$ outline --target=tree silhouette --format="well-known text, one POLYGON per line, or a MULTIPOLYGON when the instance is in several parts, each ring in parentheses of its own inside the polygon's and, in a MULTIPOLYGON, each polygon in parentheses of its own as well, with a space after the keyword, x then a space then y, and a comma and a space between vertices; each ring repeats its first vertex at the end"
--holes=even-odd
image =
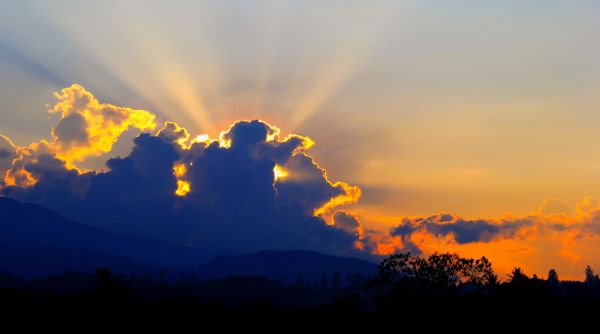
POLYGON ((335 272, 331 283, 331 289, 334 290, 338 289, 340 288, 342 284, 341 275, 339 272, 335 272))
POLYGON ((510 280, 510 283, 518 285, 526 282, 530 279, 529 278, 520 267, 515 267, 509 276, 510 280))
POLYGON ((594 274, 594 272, 590 265, 587 265, 585 269, 585 280, 584 282, 588 285, 593 285, 598 282, 598 276, 594 274))
POLYGON ((294 285, 297 288, 304 288, 306 284, 305 281, 305 280, 302 274, 299 274, 297 277, 295 282, 294 285))
POLYGON ((484 257, 477 259, 460 258, 457 254, 435 252, 427 258, 415 257, 410 253, 401 253, 390 256, 382 261, 379 267, 379 275, 368 283, 368 288, 375 288, 381 296, 400 294, 405 295, 431 295, 438 296, 455 294, 465 286, 489 286, 497 283, 497 277, 494 273, 490 262, 484 257))
POLYGON ((320 289, 323 290, 328 290, 329 285, 328 282, 328 277, 326 273, 322 273, 320 283, 320 289))
POLYGON ((550 269, 548 273, 547 281, 550 286, 554 286, 554 287, 559 285, 559 280, 558 275, 555 269, 550 269))
POLYGON ((130 297, 130 292, 122 276, 113 276, 111 268, 96 268, 96 279, 97 285, 99 292, 104 298, 113 299, 126 299, 130 297))

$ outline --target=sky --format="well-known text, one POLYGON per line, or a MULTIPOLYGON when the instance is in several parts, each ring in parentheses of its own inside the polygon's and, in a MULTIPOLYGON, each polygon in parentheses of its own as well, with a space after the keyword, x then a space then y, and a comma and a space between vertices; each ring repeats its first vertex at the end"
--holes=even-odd
MULTIPOLYGON (((453 226, 461 226, 459 220, 494 222, 494 227, 506 225, 506 217, 549 225, 588 224, 592 210, 587 208, 600 194, 600 114, 598 108, 600 97, 600 2, 592 1, 300 1, 96 1, 0 1, 0 132, 19 147, 51 137, 51 130, 66 114, 47 111, 57 102, 53 93, 77 83, 103 103, 152 112, 158 124, 172 120, 193 135, 206 134, 215 139, 235 121, 260 119, 280 129, 282 139, 293 133, 310 138, 316 144, 308 151, 332 182, 342 181, 361 188, 361 199, 343 208, 359 217, 365 227, 381 231, 396 231, 399 225, 414 226, 396 236, 418 244, 424 252, 451 250, 474 256, 486 255, 499 247, 507 251, 497 262, 507 266, 514 264, 543 274, 553 263, 573 278, 587 262, 600 266, 600 259, 595 259, 597 236, 579 240, 578 233, 553 230, 538 238, 522 231, 485 230, 502 238, 478 236, 476 242, 460 243, 458 232, 440 232, 434 228, 417 228, 416 217, 433 217, 441 212, 451 214, 453 226)), ((145 127, 132 125, 107 152, 75 162, 80 169, 101 170, 107 158, 127 155, 134 145, 132 139, 145 127)), ((437 217, 428 226, 437 226, 437 217)))

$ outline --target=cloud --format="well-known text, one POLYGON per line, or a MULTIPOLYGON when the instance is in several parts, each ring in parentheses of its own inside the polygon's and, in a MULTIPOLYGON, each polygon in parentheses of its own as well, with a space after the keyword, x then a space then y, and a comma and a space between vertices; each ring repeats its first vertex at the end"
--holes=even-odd
POLYGON ((364 241, 361 224, 356 216, 337 209, 359 199, 361 189, 343 182, 333 182, 307 152, 314 144, 308 137, 293 134, 282 138, 279 128, 259 120, 235 122, 215 140, 203 135, 192 137, 186 129, 173 122, 167 122, 155 133, 143 133, 134 139, 134 145, 129 155, 108 160, 104 171, 80 171, 74 164, 109 151, 122 133, 131 127, 148 131, 156 127, 154 116, 148 112, 101 103, 81 86, 73 85, 56 94, 58 103, 49 110, 61 116, 58 125, 52 129, 52 140, 35 143, 25 148, 16 148, 7 176, 11 180, 1 191, 4 195, 46 206, 74 220, 115 232, 147 235, 173 244, 206 248, 224 253, 245 252, 268 249, 308 249, 343 255, 370 256, 356 247, 364 241), (29 178, 27 183, 16 176, 29 178))
POLYGON ((359 187, 349 185, 344 182, 331 182, 328 177, 326 171, 322 168, 309 156, 301 152, 292 156, 283 166, 289 175, 278 187, 279 193, 283 201, 298 201, 308 213, 324 217, 328 217, 334 212, 337 207, 356 202, 361 197, 361 192, 359 187))
POLYGON ((569 204, 559 199, 545 199, 538 209, 538 212, 544 215, 554 215, 558 214, 567 215, 572 215, 573 212, 569 204))
POLYGON ((576 213, 579 215, 584 215, 592 213, 592 212, 600 210, 600 201, 597 197, 589 196, 585 196, 583 200, 580 202, 576 204, 576 213))
POLYGON ((356 235, 358 239, 363 233, 363 228, 361 223, 356 215, 354 214, 342 211, 336 211, 333 217, 334 226, 351 234, 356 235))
POLYGON ((80 114, 75 113, 61 119, 59 123, 52 131, 52 136, 64 147, 68 147, 76 145, 88 145, 89 141, 87 129, 87 123, 84 117, 80 114))
POLYGON ((505 219, 498 221, 487 220, 483 219, 471 220, 463 219, 459 217, 444 213, 426 217, 403 218, 401 223, 392 230, 391 235, 407 237, 417 232, 425 232, 433 235, 437 237, 445 237, 449 235, 453 237, 454 241, 460 244, 479 242, 489 242, 498 238, 513 238, 521 228, 531 226, 534 222, 529 218, 519 219, 505 219))
POLYGON ((71 165, 76 162, 80 162, 89 157, 96 157, 111 151, 114 144, 123 133, 132 127, 141 130, 153 130, 156 126, 155 116, 147 111, 115 106, 110 104, 101 103, 89 92, 79 85, 74 84, 54 94, 59 101, 48 111, 53 114, 59 114, 61 118, 57 127, 52 130, 53 141, 52 146, 57 156, 71 165))
POLYGON ((365 229, 362 241, 363 249, 371 253, 382 255, 388 255, 400 252, 411 252, 412 254, 419 255, 423 253, 420 248, 412 239, 412 234, 402 235, 394 235, 382 231, 370 229, 365 229))
POLYGON ((165 122, 164 126, 159 131, 157 135, 159 137, 165 141, 169 143, 174 143, 178 144, 183 147, 190 136, 186 129, 183 128, 177 124, 173 122, 165 122))
MULTIPOLYGON (((564 211, 542 210, 529 215, 518 217, 509 215, 492 219, 468 219, 455 215, 444 213, 423 217, 401 217, 397 225, 388 233, 365 231, 365 239, 371 241, 373 249, 380 254, 388 254, 399 251, 408 251, 420 253, 430 253, 436 251, 458 252, 467 256, 489 256, 500 271, 507 273, 515 266, 527 267, 532 272, 544 273, 550 267, 559 267, 570 279, 578 278, 579 271, 589 263, 595 263, 600 239, 600 211, 598 199, 588 196, 575 206, 579 209, 576 214, 566 215, 564 211)), ((549 202, 560 203, 563 201, 556 200, 549 202)), ((548 200, 541 207, 548 206, 548 200)))
POLYGON ((39 142, 30 144, 28 147, 23 147, 15 146, 16 158, 13 159, 10 167, 4 175, 2 183, 5 186, 12 186, 17 185, 25 187, 33 185, 37 181, 25 167, 38 159, 42 155, 50 154, 53 155, 51 146, 46 140, 42 140, 39 142))
POLYGON ((9 138, 2 135, 0 135, 0 177, 2 178, 0 182, 0 187, 4 186, 4 177, 7 172, 10 168, 13 160, 17 158, 16 147, 9 138))
POLYGON ((13 159, 3 181, 5 185, 28 187, 39 181, 25 166, 32 166, 43 155, 50 155, 64 162, 69 169, 77 168, 76 164, 90 158, 98 157, 111 151, 114 145, 122 134, 132 128, 143 130, 153 130, 156 126, 156 119, 154 115, 147 111, 115 106, 110 104, 101 103, 89 92, 79 85, 75 84, 54 94, 58 102, 48 110, 52 114, 61 115, 57 126, 51 129, 52 140, 42 140, 25 147, 14 147, 17 157, 13 159))

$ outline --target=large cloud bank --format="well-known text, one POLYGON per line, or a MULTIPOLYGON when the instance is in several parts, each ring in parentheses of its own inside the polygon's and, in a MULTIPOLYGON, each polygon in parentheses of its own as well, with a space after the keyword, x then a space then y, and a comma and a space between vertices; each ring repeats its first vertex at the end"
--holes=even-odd
POLYGON ((330 182, 326 173, 307 152, 314 143, 307 137, 292 135, 282 138, 278 128, 260 120, 235 122, 215 140, 205 135, 193 137, 181 126, 172 122, 158 126, 154 115, 148 112, 101 103, 80 85, 73 85, 56 94, 58 101, 49 111, 61 115, 58 123, 51 131, 51 140, 34 143, 24 147, 15 146, 7 137, 0 137, 0 171, 2 175, 2 194, 24 201, 44 205, 74 220, 112 231, 146 235, 175 244, 222 250, 226 252, 245 252, 266 249, 311 249, 337 254, 365 254, 362 227, 354 216, 339 210, 340 206, 357 201, 360 196, 360 189, 343 182, 330 182), (108 153, 123 133, 132 128, 146 131, 134 139, 134 147, 129 155, 108 160, 104 171, 84 171, 76 167, 79 162, 108 153))

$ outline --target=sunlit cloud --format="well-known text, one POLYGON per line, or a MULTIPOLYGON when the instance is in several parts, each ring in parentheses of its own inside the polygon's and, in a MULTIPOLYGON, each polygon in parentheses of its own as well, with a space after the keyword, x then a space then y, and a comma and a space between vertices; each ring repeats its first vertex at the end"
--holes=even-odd
POLYGON ((174 173, 175 176, 179 178, 184 177, 187 172, 187 168, 186 168, 185 164, 175 164, 173 169, 174 173))
POLYGON ((556 214, 571 215, 573 212, 568 203, 565 202, 559 199, 545 199, 543 203, 540 206, 537 211, 541 214, 546 215, 552 215, 556 214))
POLYGON ((561 268, 565 277, 576 279, 587 264, 597 264, 597 259, 592 249, 597 249, 597 243, 600 238, 600 211, 597 205, 598 198, 588 196, 576 205, 578 211, 574 214, 564 202, 556 199, 548 199, 531 215, 519 217, 509 215, 493 219, 464 219, 458 216, 445 213, 424 217, 403 217, 401 221, 391 232, 391 237, 377 233, 369 239, 374 243, 373 250, 386 255, 398 251, 407 251, 429 253, 441 250, 461 253, 467 256, 484 255, 490 257, 501 273, 507 273, 515 266, 525 267, 531 272, 545 273, 551 266, 561 268))
MULTIPOLYGON (((39 156, 50 155, 65 163, 66 168, 78 171, 76 164, 110 152, 114 144, 124 132, 131 128, 135 128, 141 131, 153 130, 157 127, 155 115, 147 111, 116 106, 98 101, 93 95, 80 85, 75 84, 54 94, 58 101, 48 112, 61 115, 58 125, 51 129, 52 141, 43 140, 23 148, 16 147, 7 137, 2 137, 6 153, 2 154, 8 159, 14 159, 7 165, 3 184, 28 188, 37 182, 36 178, 30 173, 28 165, 38 163, 39 156)), ((276 162, 273 168, 273 177, 274 185, 286 187, 287 182, 300 183, 320 182, 322 189, 326 189, 328 195, 312 209, 312 215, 322 217, 331 225, 335 225, 333 216, 337 208, 358 201, 361 194, 360 188, 340 181, 334 182, 330 181, 325 170, 321 167, 305 153, 315 144, 310 138, 293 134, 280 139, 281 129, 262 121, 238 121, 220 133, 219 138, 212 140, 207 134, 199 135, 190 140, 191 136, 187 130, 175 122, 167 122, 155 135, 167 142, 176 144, 181 153, 181 161, 173 164, 172 172, 177 181, 177 186, 174 192, 177 196, 185 196, 193 190, 187 171, 192 164, 188 156, 193 156, 197 146, 206 149, 213 143, 217 143, 220 148, 231 150, 245 142, 258 143, 264 140, 263 145, 254 149, 256 154, 264 154, 276 162), (257 123, 264 127, 264 133, 253 130, 257 123), (298 165, 289 161, 306 161, 298 165)))
POLYGON ((355 214, 338 209, 359 199, 361 189, 340 181, 332 182, 307 152, 315 143, 309 138, 294 133, 282 138, 280 128, 261 120, 237 121, 215 139, 207 135, 192 136, 185 128, 174 122, 167 122, 156 132, 155 115, 149 112, 102 103, 80 85, 72 85, 55 94, 58 102, 49 110, 62 116, 53 130, 51 142, 43 140, 24 147, 15 146, 7 137, 1 137, 0 154, 4 168, 8 168, 1 182, 0 191, 3 195, 44 205, 80 222, 113 227, 179 244, 246 251, 268 248, 306 248, 342 254, 372 257, 365 245, 362 225, 355 214), (129 127, 156 133, 142 133, 134 139, 134 147, 127 156, 111 158, 106 163, 106 169, 83 171, 75 165, 101 153, 109 152, 116 141, 129 127))
POLYGON ((5 172, 4 183, 10 185, 31 186, 37 181, 26 168, 28 164, 35 163, 42 155, 52 155, 65 162, 66 166, 71 169, 77 169, 77 164, 91 158, 97 157, 110 152, 120 136, 128 130, 133 128, 142 131, 155 129, 156 125, 156 117, 148 111, 115 106, 111 104, 101 103, 89 92, 79 85, 75 84, 54 94, 58 102, 48 109, 49 113, 59 115, 60 119, 57 125, 52 128, 51 134, 52 140, 42 140, 25 147, 17 147, 8 140, 10 144, 14 146, 16 158, 11 162, 11 167, 5 172))
POLYGON ((130 128, 136 128, 142 131, 155 129, 156 125, 156 117, 148 111, 114 106, 110 104, 101 103, 80 85, 75 84, 54 94, 58 101, 48 112, 55 114, 59 114, 61 118, 57 126, 53 128, 52 133, 53 141, 51 145, 56 152, 57 157, 65 161, 69 167, 88 158, 98 156, 111 151, 114 144, 122 134, 130 128))
POLYGON ((592 196, 585 196, 583 200, 576 204, 576 213, 580 216, 582 216, 598 210, 600 209, 600 199, 596 197, 592 196))
POLYGON ((185 196, 191 191, 189 182, 181 180, 178 180, 177 183, 177 188, 175 192, 176 195, 179 196, 185 196))
POLYGON ((337 207, 357 202, 361 195, 361 191, 359 187, 355 186, 348 185, 347 183, 339 181, 334 183, 329 182, 334 189, 341 189, 340 194, 332 198, 322 206, 314 210, 314 214, 320 216, 325 216, 331 213, 337 207))

